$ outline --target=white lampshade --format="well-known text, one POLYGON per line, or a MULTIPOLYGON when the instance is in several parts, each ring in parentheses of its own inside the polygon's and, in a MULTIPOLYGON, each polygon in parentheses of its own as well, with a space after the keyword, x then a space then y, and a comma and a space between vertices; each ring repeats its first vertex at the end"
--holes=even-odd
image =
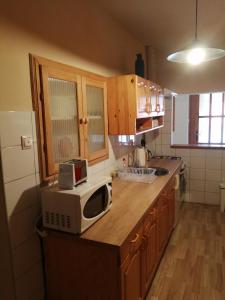
POLYGON ((221 58, 225 56, 225 50, 217 48, 209 47, 201 45, 197 37, 198 14, 198 0, 196 0, 195 13, 195 38, 192 44, 189 46, 181 50, 175 52, 169 55, 167 58, 168 61, 180 63, 187 63, 193 65, 197 65, 203 62, 205 62, 221 58))
POLYGON ((198 45, 195 43, 193 43, 193 46, 186 49, 181 50, 171 54, 167 57, 167 60, 172 62, 183 63, 188 63, 194 65, 200 64, 200 63, 217 59, 221 58, 225 56, 225 50, 216 48, 211 48, 198 45))

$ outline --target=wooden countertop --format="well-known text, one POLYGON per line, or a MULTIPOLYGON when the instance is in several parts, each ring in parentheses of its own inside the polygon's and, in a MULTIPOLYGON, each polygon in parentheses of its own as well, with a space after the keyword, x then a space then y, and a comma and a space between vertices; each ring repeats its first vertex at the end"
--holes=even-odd
POLYGON ((149 167, 161 167, 169 169, 169 174, 157 177, 153 183, 141 183, 124 181, 117 178, 113 180, 112 189, 113 196, 112 199, 112 206, 108 213, 107 213, 86 231, 79 238, 109 244, 117 246, 121 246, 122 244, 141 219, 149 207, 152 205, 168 182, 177 171, 180 168, 181 162, 176 160, 156 159, 151 159, 149 162, 149 167))

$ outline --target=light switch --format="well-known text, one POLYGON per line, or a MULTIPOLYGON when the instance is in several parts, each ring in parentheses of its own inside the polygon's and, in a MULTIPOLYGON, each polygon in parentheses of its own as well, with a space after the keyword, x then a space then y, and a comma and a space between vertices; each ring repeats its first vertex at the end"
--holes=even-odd
POLYGON ((33 141, 31 136, 21 136, 21 143, 22 149, 31 149, 32 147, 32 145, 33 141))

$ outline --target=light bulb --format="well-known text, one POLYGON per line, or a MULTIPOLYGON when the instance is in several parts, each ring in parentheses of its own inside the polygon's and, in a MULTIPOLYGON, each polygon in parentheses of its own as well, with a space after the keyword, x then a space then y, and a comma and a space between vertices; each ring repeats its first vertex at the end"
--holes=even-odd
POLYGON ((203 49, 205 48, 193 48, 195 49, 191 49, 189 53, 187 54, 187 58, 186 58, 188 63, 193 65, 197 65, 204 61, 206 54, 205 50, 203 49))

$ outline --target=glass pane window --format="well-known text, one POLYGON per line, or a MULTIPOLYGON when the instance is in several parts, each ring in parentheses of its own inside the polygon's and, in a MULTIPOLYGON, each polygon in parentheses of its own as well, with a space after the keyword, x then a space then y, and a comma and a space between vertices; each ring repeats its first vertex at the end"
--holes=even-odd
POLYGON ((225 118, 223 118, 223 141, 222 141, 225 145, 225 118))
POLYGON ((198 139, 198 143, 208 143, 209 141, 209 118, 199 118, 199 124, 198 139))
POLYGON ((222 107, 223 93, 212 93, 212 97, 211 110, 211 115, 214 116, 221 116, 222 114, 222 107))
POLYGON ((55 78, 48 78, 49 93, 50 101, 50 109, 52 129, 53 147, 54 162, 58 163, 72 159, 77 157, 80 155, 79 148, 79 135, 77 119, 77 88, 76 83, 55 78))
POLYGON ((215 117, 211 118, 211 130, 210 139, 210 143, 221 143, 221 132, 222 126, 221 128, 222 122, 222 118, 218 117, 215 117))
POLYGON ((89 154, 93 154, 95 152, 104 149, 105 145, 105 138, 104 131, 105 133, 104 116, 104 92, 103 88, 89 85, 87 85, 86 90, 87 103, 88 123, 88 148, 89 154))
POLYGON ((199 101, 199 116, 207 116, 209 115, 210 107, 210 94, 200 94, 199 101))

